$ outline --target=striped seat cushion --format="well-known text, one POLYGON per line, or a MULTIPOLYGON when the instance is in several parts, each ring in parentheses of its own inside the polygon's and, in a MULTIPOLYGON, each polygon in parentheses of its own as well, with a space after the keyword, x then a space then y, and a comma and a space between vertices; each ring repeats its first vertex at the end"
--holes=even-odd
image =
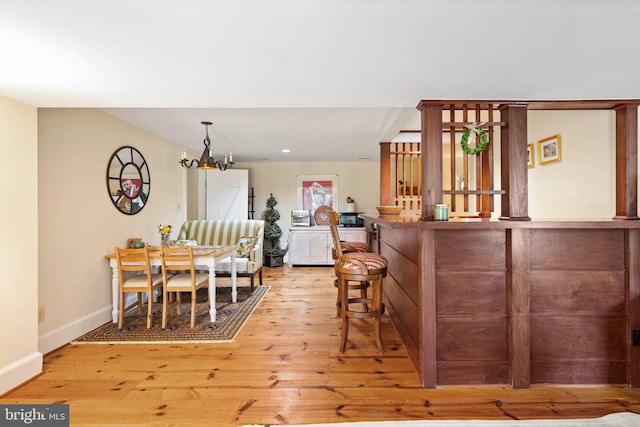
MULTIPOLYGON (((388 263, 386 258, 380 255, 374 253, 360 252, 354 252, 346 254, 345 253, 345 257, 357 260, 361 262, 366 266, 368 270, 382 269, 387 267, 388 263)), ((353 263, 346 261, 341 268, 349 270, 355 270, 354 273, 357 274, 361 269, 359 266, 353 263)))

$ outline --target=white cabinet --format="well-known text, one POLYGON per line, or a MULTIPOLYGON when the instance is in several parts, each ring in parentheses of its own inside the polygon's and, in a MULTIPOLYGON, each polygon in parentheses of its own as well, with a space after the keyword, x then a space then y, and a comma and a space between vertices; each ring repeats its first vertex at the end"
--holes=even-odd
MULTIPOLYGON (((333 265, 332 253, 333 243, 330 230, 328 226, 313 226, 311 227, 290 227, 288 237, 288 252, 289 256, 288 261, 289 266, 298 265, 333 265)), ((339 236, 342 241, 367 242, 367 233, 365 227, 358 227, 356 228, 339 228, 339 236)))
POLYGON ((322 232, 310 228, 309 231, 290 230, 289 235, 289 242, 288 246, 289 256, 289 266, 295 265, 333 264, 330 253, 330 247, 331 238, 330 233, 322 232))

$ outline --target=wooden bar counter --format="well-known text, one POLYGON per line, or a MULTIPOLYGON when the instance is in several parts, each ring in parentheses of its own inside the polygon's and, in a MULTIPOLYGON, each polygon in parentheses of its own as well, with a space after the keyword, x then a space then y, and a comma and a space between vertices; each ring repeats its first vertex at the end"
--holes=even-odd
POLYGON ((505 384, 517 388, 526 388, 537 383, 580 384, 625 384, 637 388, 640 383, 640 222, 620 220, 556 221, 510 221, 483 219, 452 219, 448 221, 424 221, 416 216, 363 216, 377 225, 379 252, 389 260, 388 275, 384 282, 384 298, 387 311, 422 379, 423 387, 432 388, 441 385, 476 384, 505 384))

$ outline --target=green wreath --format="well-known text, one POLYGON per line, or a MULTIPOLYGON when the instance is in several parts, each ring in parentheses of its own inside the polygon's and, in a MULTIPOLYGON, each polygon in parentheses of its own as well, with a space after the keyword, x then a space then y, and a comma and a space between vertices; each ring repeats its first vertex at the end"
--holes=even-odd
POLYGON ((480 128, 481 124, 474 123, 467 126, 467 128, 464 132, 460 143, 463 151, 468 154, 472 155, 476 155, 484 151, 488 144, 488 132, 480 128), (468 141, 469 137, 472 132, 480 136, 480 144, 473 148, 469 148, 468 141))

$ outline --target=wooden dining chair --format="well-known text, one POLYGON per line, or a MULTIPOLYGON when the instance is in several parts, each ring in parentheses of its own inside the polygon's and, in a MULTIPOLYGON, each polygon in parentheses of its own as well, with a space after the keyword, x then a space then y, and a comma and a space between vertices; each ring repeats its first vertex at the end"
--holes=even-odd
POLYGON ((161 308, 160 304, 154 307, 153 300, 153 292, 163 286, 163 279, 161 274, 153 274, 149 257, 149 248, 129 249, 116 247, 115 250, 119 279, 119 313, 118 328, 122 330, 125 311, 130 311, 134 306, 138 306, 138 313, 142 316, 143 294, 146 293, 148 302, 147 317, 147 328, 151 328, 153 322, 152 317, 154 312, 161 308), (127 293, 137 293, 137 301, 125 309, 125 301, 127 293))
POLYGON ((177 305, 177 314, 181 315, 181 300, 180 296, 181 292, 190 292, 191 296, 191 312, 190 327, 193 329, 195 325, 196 312, 210 305, 209 299, 197 305, 196 296, 197 290, 201 288, 207 288, 209 285, 208 274, 196 272, 192 247, 161 247, 161 260, 163 285, 162 328, 166 328, 167 318, 167 314, 169 310, 173 305, 177 305), (170 299, 173 293, 175 293, 175 299, 170 299))

